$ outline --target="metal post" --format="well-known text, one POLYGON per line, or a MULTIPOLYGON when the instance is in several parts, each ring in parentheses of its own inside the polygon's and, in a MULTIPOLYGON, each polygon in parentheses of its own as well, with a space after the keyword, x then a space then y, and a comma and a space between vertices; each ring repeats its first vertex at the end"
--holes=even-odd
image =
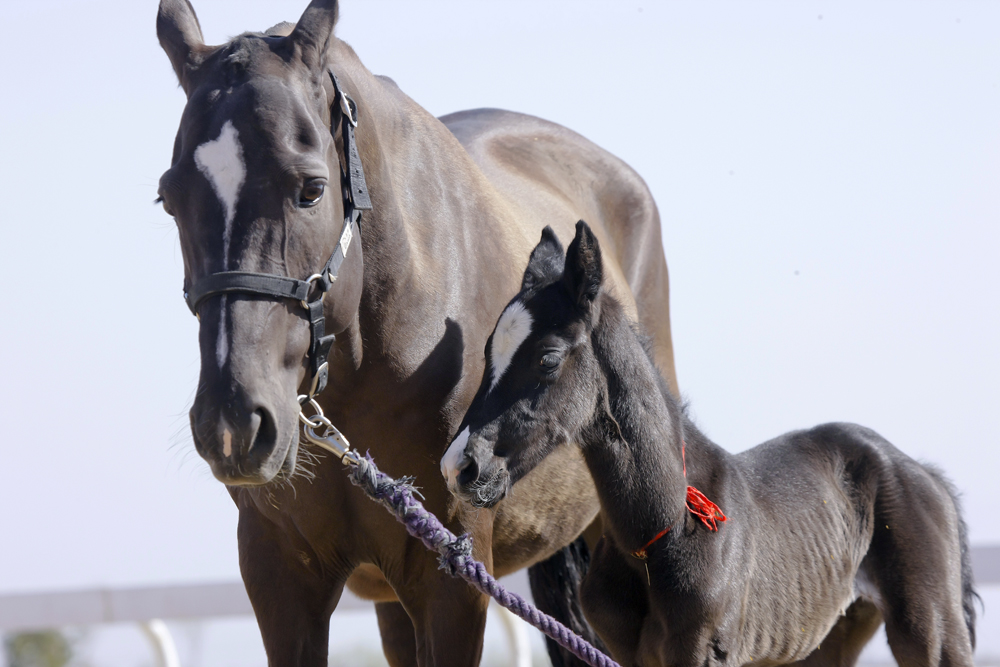
POLYGON ((181 667, 177 651, 169 629, 164 621, 160 619, 153 619, 139 624, 152 645, 156 654, 158 667, 181 667))
POLYGON ((492 605, 499 613, 499 618, 507 636, 509 646, 511 650, 511 667, 532 667, 532 657, 527 624, 510 611, 493 600, 492 605))

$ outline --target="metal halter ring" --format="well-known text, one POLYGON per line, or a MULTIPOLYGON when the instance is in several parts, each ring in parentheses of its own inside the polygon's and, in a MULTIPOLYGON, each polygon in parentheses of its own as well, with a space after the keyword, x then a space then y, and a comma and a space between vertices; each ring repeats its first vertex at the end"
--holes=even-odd
MULTIPOLYGON (((309 283, 312 286, 316 280, 321 280, 325 277, 321 274, 313 274, 307 278, 305 282, 309 283)), ((304 309, 308 310, 309 307, 308 302, 308 292, 306 298, 300 301, 300 303, 304 309)), ((325 291, 320 294, 320 301, 324 300, 326 292, 325 291)))
POLYGON ((303 395, 298 395, 298 401, 300 405, 299 420, 304 424, 314 429, 320 428, 321 426, 332 425, 326 417, 321 407, 315 399, 309 396, 303 395), (316 414, 312 417, 317 421, 312 420, 305 415, 302 408, 308 403, 314 410, 316 414))

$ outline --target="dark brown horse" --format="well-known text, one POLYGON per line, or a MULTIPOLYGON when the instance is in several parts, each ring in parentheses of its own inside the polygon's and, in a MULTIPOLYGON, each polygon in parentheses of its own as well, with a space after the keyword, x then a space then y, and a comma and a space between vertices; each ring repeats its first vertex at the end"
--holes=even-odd
MULTIPOLYGON (((667 275, 656 208, 643 181, 620 161, 571 131, 535 118, 497 110, 467 111, 437 120, 402 93, 390 79, 371 75, 349 46, 333 35, 338 3, 314 0, 296 24, 238 36, 223 46, 207 46, 188 0, 161 0, 157 33, 188 98, 174 146, 172 165, 159 184, 165 210, 176 219, 184 261, 186 291, 197 290, 209 276, 228 271, 255 272, 301 280, 312 277, 341 242, 346 254, 322 306, 326 332, 337 335, 329 354, 329 384, 317 402, 352 443, 392 475, 414 475, 430 509, 474 536, 475 554, 500 575, 543 561, 575 538, 598 512, 598 500, 582 459, 572 447, 561 447, 519 485, 517 492, 490 510, 472 511, 450 499, 437 464, 475 392, 484 367, 480 353, 545 221, 568 238, 578 217, 590 219, 606 248, 609 282, 628 311, 654 335, 657 364, 673 383, 674 372, 668 314, 667 275), (356 139, 373 206, 350 245, 341 234, 346 201, 340 194, 345 105, 330 73, 357 106, 356 139)), ((478 665, 487 600, 439 570, 437 562, 386 513, 348 483, 339 462, 311 447, 299 447, 298 398, 310 386, 310 325, 298 300, 236 292, 208 295, 193 304, 200 319, 201 375, 190 419, 195 446, 238 505, 240 567, 272 665, 326 665, 330 616, 346 583, 358 595, 375 601, 386 656, 393 665, 478 665)))
POLYGON ((694 426, 663 380, 631 318, 602 285, 604 272, 600 243, 582 220, 567 254, 548 229, 532 254, 520 291, 503 312, 486 347, 486 371, 454 445, 461 453, 450 486, 457 495, 484 509, 512 495, 549 453, 568 443, 578 443, 597 486, 605 529, 581 588, 585 615, 622 665, 697 667, 802 663, 809 666, 850 667, 883 620, 894 657, 902 667, 972 667, 975 613, 967 533, 954 492, 940 472, 917 463, 872 430, 852 424, 830 424, 786 434, 735 456, 715 445, 694 426))

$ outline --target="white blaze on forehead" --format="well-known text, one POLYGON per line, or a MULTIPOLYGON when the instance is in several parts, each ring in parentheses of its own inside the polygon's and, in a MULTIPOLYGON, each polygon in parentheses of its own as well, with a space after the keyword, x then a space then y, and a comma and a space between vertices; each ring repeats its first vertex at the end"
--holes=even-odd
POLYGON ((220 298, 220 306, 221 310, 219 327, 217 336, 216 351, 217 362, 219 369, 222 369, 228 356, 228 344, 226 320, 226 308, 227 296, 223 294, 220 298))
POLYGON ((458 434, 444 455, 441 462, 441 471, 446 480, 450 489, 455 490, 457 483, 458 465, 463 458, 465 449, 468 442, 470 430, 467 426, 462 432, 458 434))
MULTIPOLYGON (((229 253, 233 221, 241 187, 245 179, 246 172, 242 149, 237 132, 231 121, 226 121, 217 139, 203 143, 193 152, 196 165, 209 181, 225 212, 223 239, 223 271, 228 270, 229 253)), ((218 367, 222 368, 228 355, 226 316, 226 298, 224 294, 220 300, 221 313, 216 352, 218 367)))
POLYGON ((241 145, 238 138, 238 132, 230 121, 226 121, 217 139, 203 143, 195 150, 194 159, 197 167, 208 179, 225 210, 226 232, 226 239, 228 242, 229 228, 234 216, 240 190, 244 181, 246 172, 241 145))
POLYGON ((516 352, 531 332, 533 321, 531 315, 520 301, 515 301, 502 314, 495 329, 490 350, 492 370, 492 379, 490 391, 495 387, 511 362, 516 352))

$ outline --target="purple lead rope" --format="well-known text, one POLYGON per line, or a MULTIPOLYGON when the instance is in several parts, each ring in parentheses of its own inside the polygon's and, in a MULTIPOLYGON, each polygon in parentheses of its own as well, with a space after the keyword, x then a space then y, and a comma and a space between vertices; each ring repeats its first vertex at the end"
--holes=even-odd
POLYGON ((412 484, 412 478, 393 479, 378 469, 369 454, 362 458, 353 453, 342 460, 351 467, 349 474, 350 480, 383 505, 403 524, 410 535, 421 540, 427 548, 438 553, 440 567, 454 576, 459 576, 538 629, 592 667, 621 667, 608 657, 554 618, 542 612, 518 595, 507 590, 487 571, 485 566, 472 557, 472 540, 468 534, 457 536, 449 530, 414 497, 418 493, 412 484))

